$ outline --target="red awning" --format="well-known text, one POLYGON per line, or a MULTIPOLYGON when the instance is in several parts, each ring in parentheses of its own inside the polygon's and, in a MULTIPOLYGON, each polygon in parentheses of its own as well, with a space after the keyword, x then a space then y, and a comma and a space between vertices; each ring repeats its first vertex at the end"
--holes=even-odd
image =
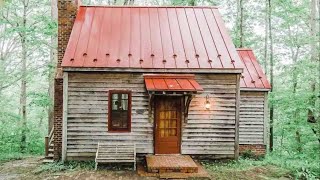
POLYGON ((196 76, 189 74, 148 74, 144 76, 146 87, 147 91, 203 91, 203 89, 199 84, 194 78, 196 76))

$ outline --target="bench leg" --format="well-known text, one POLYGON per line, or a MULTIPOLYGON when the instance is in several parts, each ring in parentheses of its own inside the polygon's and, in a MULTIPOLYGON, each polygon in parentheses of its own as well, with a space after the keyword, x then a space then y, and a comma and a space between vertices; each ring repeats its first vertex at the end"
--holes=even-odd
POLYGON ((95 166, 95 172, 97 169, 98 163, 96 161, 95 166))

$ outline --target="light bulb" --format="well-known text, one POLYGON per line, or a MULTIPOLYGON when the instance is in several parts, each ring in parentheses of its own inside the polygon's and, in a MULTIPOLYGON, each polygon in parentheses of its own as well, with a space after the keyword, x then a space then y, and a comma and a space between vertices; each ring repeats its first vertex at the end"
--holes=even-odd
POLYGON ((206 109, 210 109, 210 105, 211 106, 209 101, 206 101, 205 106, 206 109))

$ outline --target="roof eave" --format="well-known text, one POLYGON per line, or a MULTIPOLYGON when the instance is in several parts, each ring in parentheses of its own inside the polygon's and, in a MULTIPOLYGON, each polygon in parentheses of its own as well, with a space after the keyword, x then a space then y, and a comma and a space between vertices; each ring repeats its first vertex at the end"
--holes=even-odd
POLYGON ((63 71, 68 72, 127 72, 148 73, 206 73, 204 74, 213 73, 218 73, 239 74, 243 72, 243 68, 214 68, 210 69, 202 68, 195 68, 191 69, 189 68, 185 69, 181 68, 168 68, 164 69, 144 68, 116 68, 118 67, 110 68, 102 68, 94 67, 90 68, 76 67, 63 67, 63 71))

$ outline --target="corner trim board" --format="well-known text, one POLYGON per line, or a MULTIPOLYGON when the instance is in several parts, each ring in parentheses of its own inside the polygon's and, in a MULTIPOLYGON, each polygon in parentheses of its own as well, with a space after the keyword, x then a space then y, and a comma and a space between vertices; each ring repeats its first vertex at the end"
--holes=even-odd
POLYGON ((238 160, 239 156, 239 119, 240 103, 240 76, 238 73, 237 78, 237 82, 236 86, 237 90, 236 97, 236 112, 235 117, 236 115, 235 120, 235 149, 234 156, 235 160, 238 160))
POLYGON ((68 72, 64 72, 63 75, 63 109, 62 130, 62 162, 64 162, 67 158, 67 131, 68 107, 68 72))
POLYGON ((264 142, 263 140, 265 146, 266 145, 268 144, 267 139, 268 141, 268 121, 269 123, 268 119, 269 115, 268 117, 268 94, 269 93, 265 92, 264 97, 264 130, 263 134, 264 142))

